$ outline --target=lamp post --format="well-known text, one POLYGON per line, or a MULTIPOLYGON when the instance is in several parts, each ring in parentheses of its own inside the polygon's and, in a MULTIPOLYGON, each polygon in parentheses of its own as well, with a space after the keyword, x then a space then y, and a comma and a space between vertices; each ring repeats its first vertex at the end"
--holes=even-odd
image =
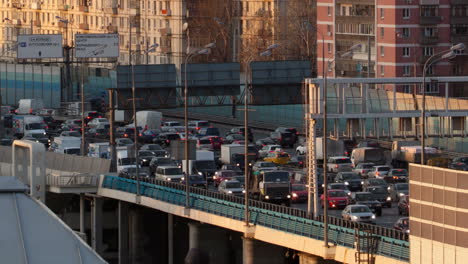
MULTIPOLYGON (((248 147, 249 143, 248 122, 248 104, 249 92, 251 87, 252 77, 251 67, 250 65, 254 58, 257 54, 253 55, 246 62, 246 74, 244 92, 244 164, 245 184, 244 182, 245 190, 244 196, 245 204, 245 226, 249 226, 250 219, 249 208, 249 186, 250 182, 249 171, 249 161, 248 156, 249 152, 248 147)), ((271 55, 273 50, 280 46, 277 44, 272 44, 264 50, 257 55, 263 57, 271 55)))
POLYGON ((184 120, 185 134, 184 149, 185 171, 185 178, 186 198, 186 202, 185 207, 188 208, 190 207, 190 202, 189 193, 190 189, 189 178, 190 174, 189 157, 189 152, 188 121, 188 92, 187 69, 187 65, 190 59, 196 56, 201 55, 206 55, 211 53, 211 49, 215 47, 215 43, 210 43, 204 46, 204 48, 196 50, 192 50, 190 46, 189 24, 186 21, 183 25, 183 29, 186 33, 187 39, 187 45, 185 63, 184 68, 184 120))
MULTIPOLYGON (((70 52, 71 48, 68 43, 68 28, 70 21, 59 16, 55 16, 56 19, 60 22, 64 24, 65 24, 65 44, 64 48, 65 52, 65 56, 66 76, 67 76, 66 91, 63 96, 64 101, 68 101, 70 96, 68 95, 71 91, 71 68, 70 70, 71 64, 71 56, 70 52)), ((81 132, 84 133, 84 131, 81 132)))
POLYGON ((425 63, 423 69, 422 101, 421 120, 421 165, 425 165, 425 150, 426 118, 426 82, 425 80, 427 71, 431 65, 445 59, 451 59, 457 56, 457 51, 461 51, 465 49, 465 45, 463 43, 459 43, 451 47, 451 48, 435 54, 428 58, 425 63))
POLYGON ((149 53, 153 52, 155 51, 158 46, 159 48, 159 44, 155 43, 151 45, 144 51, 146 56, 145 55, 146 59, 146 64, 148 64, 149 58, 149 53))

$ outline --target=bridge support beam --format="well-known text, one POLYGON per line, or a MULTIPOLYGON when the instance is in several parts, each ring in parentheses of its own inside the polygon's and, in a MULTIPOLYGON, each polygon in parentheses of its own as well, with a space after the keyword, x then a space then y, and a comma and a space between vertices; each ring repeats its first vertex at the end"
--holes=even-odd
POLYGON ((254 239, 246 237, 242 237, 243 241, 243 264, 253 264, 255 263, 254 258, 254 239))
POLYGON ((80 194, 80 210, 79 221, 80 233, 84 234, 85 232, 85 196, 84 194, 80 194))
POLYGON ((275 245, 271 244, 251 238, 243 236, 243 264, 280 264, 285 263, 285 255, 288 249, 275 245))
POLYGON ((168 264, 173 264, 174 262, 174 225, 173 227, 174 216, 171 214, 167 214, 168 216, 168 220, 167 218, 168 224, 167 226, 168 230, 168 242, 168 264))
POLYGON ((324 263, 324 259, 321 257, 305 253, 301 252, 299 254, 298 252, 299 258, 299 264, 317 264, 324 263))
POLYGON ((189 255, 191 251, 196 251, 206 253, 209 257, 209 263, 230 263, 229 240, 229 230, 197 222, 188 223, 189 229, 189 255))
POLYGON ((118 244, 119 264, 129 263, 129 250, 128 252, 129 246, 129 228, 128 207, 128 203, 123 201, 119 201, 118 206, 118 244))
POLYGON ((102 222, 103 218, 102 205, 103 199, 99 197, 93 197, 92 206, 92 226, 91 231, 92 243, 92 247, 97 253, 101 255, 102 254, 103 236, 103 224, 102 222))

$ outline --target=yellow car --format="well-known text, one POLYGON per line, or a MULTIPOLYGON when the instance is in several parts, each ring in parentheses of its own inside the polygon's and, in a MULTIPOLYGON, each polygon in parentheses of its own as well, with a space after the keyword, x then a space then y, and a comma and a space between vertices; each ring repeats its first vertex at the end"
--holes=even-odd
POLYGON ((288 153, 284 152, 270 152, 267 157, 264 158, 264 161, 269 161, 276 164, 286 164, 288 163, 290 159, 290 155, 288 153))

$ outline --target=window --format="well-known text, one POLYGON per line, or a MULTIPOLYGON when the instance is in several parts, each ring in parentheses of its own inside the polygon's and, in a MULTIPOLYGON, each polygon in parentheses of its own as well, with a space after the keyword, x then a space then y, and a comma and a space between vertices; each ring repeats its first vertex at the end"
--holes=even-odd
POLYGON ((427 73, 428 75, 432 75, 435 74, 434 66, 432 65, 430 65, 427 69, 427 73))
POLYGON ((384 17, 384 9, 382 8, 380 8, 380 18, 383 19, 384 17))
POLYGON ((404 8, 403 11, 403 18, 405 19, 409 19, 410 17, 410 9, 408 8, 404 8))
POLYGON ((410 55, 410 48, 408 47, 403 47, 402 53, 403 57, 409 57, 410 55))
POLYGON ((429 37, 435 37, 436 33, 437 33, 437 29, 433 27, 425 27, 424 30, 424 36, 429 37))
POLYGON ((432 56, 434 53, 434 48, 432 47, 423 47, 423 55, 426 56, 432 56))
POLYGON ((327 12, 328 16, 331 16, 332 10, 332 9, 329 5, 327 8, 327 12))
POLYGON ((331 72, 333 67, 333 63, 332 62, 328 62, 328 63, 327 67, 329 72, 331 72))
POLYGON ((406 65, 404 66, 403 67, 403 76, 410 76, 411 72, 411 66, 407 65, 406 65))
POLYGON ((380 53, 381 57, 384 57, 385 53, 385 50, 383 46, 381 46, 380 49, 380 53))
MULTIPOLYGON (((425 92, 430 94, 433 93, 439 93, 439 90, 438 83, 426 83, 426 87, 425 92)), ((422 93, 422 89, 419 89, 421 93, 422 93)))
POLYGON ((331 25, 327 25, 327 31, 328 35, 330 35, 332 30, 332 26, 331 25))
POLYGON ((453 68, 452 69, 453 75, 462 75, 463 73, 463 69, 460 64, 453 64, 453 68))
POLYGON ((384 33, 385 31, 383 27, 381 27, 380 30, 380 36, 383 37, 384 37, 384 33))
POLYGON ((384 76, 385 72, 384 74, 384 65, 382 65, 381 64, 380 69, 381 76, 384 76))
POLYGON ((404 93, 412 93, 411 85, 403 85, 402 89, 404 93))
POLYGON ((402 37, 405 38, 409 38, 410 36, 410 29, 408 28, 402 28, 402 37))
POLYGON ((420 8, 420 16, 423 17, 434 17, 438 16, 438 13, 439 9, 438 5, 421 5, 420 8))
POLYGON ((332 47, 331 43, 327 43, 327 47, 328 53, 332 53, 332 47))

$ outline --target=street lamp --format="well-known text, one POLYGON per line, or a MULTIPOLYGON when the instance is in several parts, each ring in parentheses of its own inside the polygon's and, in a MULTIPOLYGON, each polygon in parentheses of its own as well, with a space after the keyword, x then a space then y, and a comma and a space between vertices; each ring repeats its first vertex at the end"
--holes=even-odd
POLYGON ((457 51, 462 51, 465 49, 465 45, 463 43, 459 43, 451 47, 451 48, 435 54, 428 58, 425 63, 423 69, 423 76, 422 99, 421 122, 421 165, 425 165, 425 137, 426 131, 425 133, 426 127, 426 104, 425 106, 426 99, 426 82, 425 80, 427 71, 431 65, 445 59, 452 59, 457 56, 457 51))
POLYGON ((206 55, 211 53, 211 49, 215 47, 215 43, 210 43, 206 45, 201 49, 197 49, 191 50, 190 45, 189 25, 186 21, 183 25, 183 29, 186 33, 187 39, 187 46, 185 62, 184 69, 185 67, 184 78, 184 118, 185 134, 184 149, 185 171, 185 176, 186 198, 186 202, 185 207, 188 208, 190 207, 189 191, 190 191, 189 178, 190 174, 189 167, 189 141, 188 132, 189 134, 188 125, 188 92, 187 69, 187 65, 190 59, 196 56, 201 55, 206 55))
MULTIPOLYGON (((248 61, 246 61, 246 75, 244 91, 244 163, 245 185, 244 183, 245 189, 244 197, 245 203, 245 225, 249 226, 250 219, 249 210, 249 186, 250 182, 249 175, 249 161, 248 156, 249 152, 248 147, 249 143, 248 122, 248 101, 250 88, 252 80, 252 74, 250 65, 254 57, 250 57, 248 61)), ((262 51, 258 55, 262 57, 269 56, 272 54, 272 50, 277 48, 280 46, 277 44, 272 44, 262 51)))
POLYGON ((155 43, 151 45, 144 51, 144 52, 146 56, 146 64, 148 64, 149 58, 149 53, 153 52, 155 51, 158 46, 159 48, 159 44, 155 43))

